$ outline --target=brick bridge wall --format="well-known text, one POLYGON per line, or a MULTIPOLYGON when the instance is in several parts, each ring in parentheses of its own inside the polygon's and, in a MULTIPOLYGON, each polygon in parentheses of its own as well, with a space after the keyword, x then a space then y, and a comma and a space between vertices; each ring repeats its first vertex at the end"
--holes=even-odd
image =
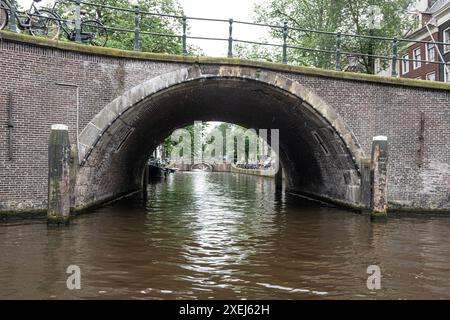
MULTIPOLYGON (((135 53, 52 42, 0 32, 0 212, 29 212, 45 210, 47 203, 47 144, 51 124, 60 123, 68 125, 71 142, 76 142, 76 90, 72 87, 58 85, 58 83, 73 84, 79 86, 80 118, 80 131, 107 104, 130 88, 156 76, 192 65, 196 60, 191 58, 135 53), (12 113, 12 161, 8 157, 8 93, 13 92, 12 113)), ((366 156, 370 154, 372 137, 381 134, 389 137, 389 200, 391 208, 436 209, 450 209, 450 85, 400 79, 383 79, 369 76, 260 63, 250 63, 257 68, 274 70, 312 90, 337 111, 358 140, 366 156), (424 130, 420 132, 422 118, 424 130)), ((227 59, 215 60, 206 58, 196 61, 201 64, 219 65, 228 64, 248 64, 249 62, 227 59)))

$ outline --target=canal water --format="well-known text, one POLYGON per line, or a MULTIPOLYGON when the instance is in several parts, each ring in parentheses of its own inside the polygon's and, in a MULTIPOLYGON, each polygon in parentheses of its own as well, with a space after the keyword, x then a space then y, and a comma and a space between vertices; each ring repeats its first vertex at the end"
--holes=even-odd
POLYGON ((12 222, 0 223, 0 298, 23 298, 76 299, 80 298, 185 299, 375 299, 450 298, 450 217, 410 216, 392 217, 386 222, 371 222, 368 216, 339 209, 320 206, 303 200, 297 197, 275 192, 274 179, 226 173, 195 172, 171 175, 168 179, 150 184, 147 202, 138 197, 121 201, 76 218, 68 228, 47 228, 45 221, 12 222), (66 285, 68 265, 77 265, 81 272, 81 290, 68 290, 66 285), (379 266, 381 273, 381 289, 370 291, 367 286, 367 268, 371 265, 379 266))

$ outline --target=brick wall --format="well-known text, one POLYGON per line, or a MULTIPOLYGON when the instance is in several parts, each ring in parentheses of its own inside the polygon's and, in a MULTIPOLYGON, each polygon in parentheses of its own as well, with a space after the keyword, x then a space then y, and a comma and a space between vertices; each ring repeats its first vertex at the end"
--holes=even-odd
POLYGON ((30 44, 10 42, 4 39, 0 41, 0 161, 0 211, 29 211, 46 208, 47 199, 47 143, 51 124, 60 123, 68 125, 71 143, 76 141, 76 88, 61 86, 56 83, 79 85, 80 123, 80 130, 109 102, 126 90, 149 78, 180 67, 176 64, 158 63, 141 63, 124 60, 41 47, 30 44), (7 99, 9 91, 13 91, 13 123, 12 138, 13 160, 8 160, 7 127, 7 99))
POLYGON ((291 75, 292 78, 317 91, 343 117, 354 133, 367 155, 370 151, 372 137, 378 135, 386 135, 389 139, 388 185, 389 201, 392 207, 433 208, 450 208, 450 143, 450 91, 437 91, 429 89, 424 89, 347 81, 291 75), (424 139, 421 154, 420 133, 421 113, 423 113, 425 128, 423 133, 424 139))

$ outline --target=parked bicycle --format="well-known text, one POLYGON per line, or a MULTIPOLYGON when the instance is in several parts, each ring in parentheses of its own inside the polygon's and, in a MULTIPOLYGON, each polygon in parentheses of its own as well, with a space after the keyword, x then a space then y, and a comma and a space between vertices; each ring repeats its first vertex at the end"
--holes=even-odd
MULTIPOLYGON (((69 41, 75 41, 76 37, 75 20, 69 21, 61 17, 56 8, 59 1, 56 0, 52 8, 38 8, 34 5, 42 0, 33 0, 30 8, 26 13, 24 17, 15 12, 15 18, 19 29, 28 31, 34 36, 44 37, 56 40, 60 38, 62 31, 69 41)), ((108 38, 107 29, 99 19, 94 19, 86 18, 86 11, 80 11, 81 18, 80 25, 80 41, 98 46, 105 46, 108 38)), ((11 6, 10 0, 1 0, 0 13, 0 30, 5 28, 9 23, 11 6)))
MULTIPOLYGON (((53 39, 57 39, 59 32, 59 22, 53 18, 53 16, 49 13, 36 7, 35 4, 42 0, 33 0, 29 9, 25 13, 21 15, 17 12, 14 13, 14 18, 18 29, 30 32, 34 36, 47 37, 53 39)), ((11 4, 10 0, 0 0, 0 30, 4 29, 8 25, 10 18, 11 4)))
MULTIPOLYGON (((82 42, 87 43, 98 46, 105 46, 108 39, 107 29, 101 22, 99 19, 86 18, 87 12, 82 10, 80 11, 81 21, 81 29, 80 36, 82 42)), ((70 41, 76 41, 75 19, 68 20, 63 18, 56 9, 57 5, 61 1, 55 1, 53 7, 50 9, 41 9, 40 12, 52 16, 54 20, 58 21, 58 36, 60 35, 61 31, 65 34, 67 39, 70 41)))

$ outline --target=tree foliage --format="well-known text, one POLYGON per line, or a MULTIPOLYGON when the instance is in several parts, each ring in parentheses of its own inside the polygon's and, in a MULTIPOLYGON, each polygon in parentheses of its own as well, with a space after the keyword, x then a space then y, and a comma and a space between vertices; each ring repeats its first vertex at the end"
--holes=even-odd
MULTIPOLYGON (((235 162, 243 159, 238 159, 238 141, 244 141, 244 153, 247 160, 250 153, 250 138, 252 141, 257 139, 257 133, 253 134, 243 127, 234 124, 223 122, 214 126, 211 123, 198 121, 191 125, 184 127, 183 129, 188 131, 191 141, 191 161, 202 158, 202 152, 206 152, 207 145, 214 145, 215 139, 215 135, 210 133, 213 131, 219 132, 222 138, 222 158, 224 157, 228 160, 226 161, 235 162), (198 139, 194 139, 194 130, 196 130, 196 134, 198 139), (233 137, 233 140, 227 141, 228 137, 233 137)), ((171 152, 177 144, 182 142, 181 138, 177 141, 170 137, 166 138, 161 145, 163 150, 163 158, 170 158, 171 152)), ((218 157, 217 150, 213 149, 211 156, 214 158, 218 157)), ((175 155, 177 157, 183 155, 175 155)))
MULTIPOLYGON (((180 54, 182 50, 181 43, 181 39, 177 37, 168 37, 145 34, 145 32, 174 35, 179 34, 182 27, 182 23, 180 19, 176 19, 169 17, 162 17, 142 14, 140 21, 140 35, 139 40, 140 50, 148 52, 160 52, 175 54, 180 54)), ((108 9, 98 8, 97 13, 101 21, 107 26, 113 26, 117 28, 128 29, 134 30, 134 20, 135 14, 132 12, 119 12, 108 9)), ((141 11, 163 14, 174 15, 183 15, 183 11, 177 0, 140 0, 136 2, 141 11)), ((125 49, 132 49, 134 41, 134 33, 130 32, 126 33, 122 32, 112 32, 108 44, 109 47, 125 49)), ((119 7, 132 8, 128 0, 97 0, 98 3, 108 4, 119 7)))
MULTIPOLYGON (((143 13, 140 16, 139 26, 140 30, 139 45, 141 51, 175 54, 182 54, 182 42, 180 36, 182 33, 182 19, 168 16, 160 16, 144 14, 146 12, 175 16, 183 16, 183 10, 178 0, 138 0, 135 3, 143 13), (150 32, 154 34, 145 34, 150 32), (170 36, 161 36, 164 34, 170 36)), ((104 5, 128 9, 132 11, 121 11, 108 8, 82 5, 82 9, 86 11, 88 17, 93 18, 97 17, 107 28, 113 28, 125 30, 129 30, 129 32, 116 30, 108 30, 108 38, 107 47, 132 50, 134 46, 134 18, 135 20, 134 5, 128 0, 95 0, 96 4, 104 5)), ((57 6, 57 10, 62 16, 72 20, 74 15, 74 11, 75 7, 73 2, 61 1, 57 6)), ((198 48, 188 47, 189 53, 198 53, 198 48)))
MULTIPOLYGON (((267 0, 255 8, 256 22, 281 25, 286 21, 290 27, 304 29, 374 36, 379 36, 392 38, 401 35, 410 29, 415 20, 407 11, 417 0, 267 0)), ((333 34, 306 32, 289 30, 288 35, 288 45, 306 48, 328 50, 333 52, 320 52, 292 49, 288 49, 288 59, 290 63, 326 68, 333 68, 335 63, 336 38, 333 34)), ((345 52, 352 52, 370 55, 376 55, 391 56, 391 42, 373 39, 349 37, 343 36, 341 43, 341 50, 345 52)), ((359 60, 367 73, 374 73, 375 58, 367 56, 360 56, 359 60)), ((241 55, 252 58, 259 57, 258 47, 240 49, 241 55)), ((266 51, 261 53, 265 57, 270 56, 274 59, 280 60, 280 49, 278 48, 270 54, 266 51)), ((279 40, 282 39, 282 30, 272 30, 271 37, 279 40)))

